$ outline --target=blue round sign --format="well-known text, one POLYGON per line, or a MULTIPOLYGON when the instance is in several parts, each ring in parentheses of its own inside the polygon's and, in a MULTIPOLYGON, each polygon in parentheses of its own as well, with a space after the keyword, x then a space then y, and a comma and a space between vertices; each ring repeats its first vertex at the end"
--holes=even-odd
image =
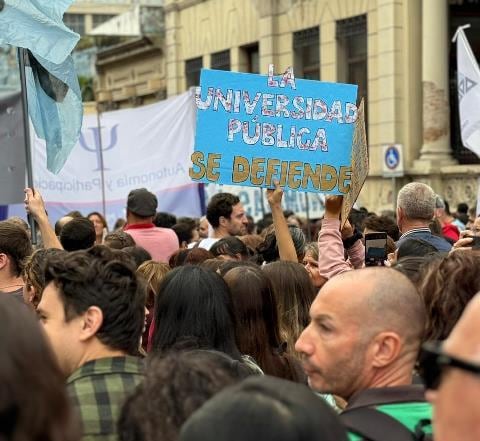
POLYGON ((391 170, 393 170, 397 168, 400 162, 400 154, 398 148, 395 146, 389 146, 386 151, 385 154, 385 163, 387 167, 391 170))

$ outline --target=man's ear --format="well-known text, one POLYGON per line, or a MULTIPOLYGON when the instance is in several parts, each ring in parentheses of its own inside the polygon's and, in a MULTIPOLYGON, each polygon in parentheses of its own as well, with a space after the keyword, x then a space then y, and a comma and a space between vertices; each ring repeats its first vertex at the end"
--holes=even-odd
POLYGON ((400 224, 401 220, 402 222, 404 217, 403 209, 399 207, 398 206, 396 210, 397 224, 400 224))
POLYGON ((80 334, 80 341, 86 341, 94 337, 102 325, 103 323, 103 313, 101 309, 96 306, 90 306, 87 310, 83 315, 82 328, 80 334))
POLYGON ((4 253, 0 253, 0 270, 5 268, 8 264, 9 263, 9 259, 7 255, 4 253))
POLYGON ((222 216, 220 216, 219 219, 219 226, 222 226, 223 227, 227 225, 228 219, 226 217, 222 216))
POLYGON ((381 332, 374 339, 373 344, 372 365, 377 368, 381 368, 392 364, 398 358, 402 348, 402 340, 399 335, 394 332, 381 332))

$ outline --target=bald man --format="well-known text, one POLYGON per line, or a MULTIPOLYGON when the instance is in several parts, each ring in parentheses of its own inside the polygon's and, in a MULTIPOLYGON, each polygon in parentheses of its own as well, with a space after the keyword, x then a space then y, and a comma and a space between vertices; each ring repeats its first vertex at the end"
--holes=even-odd
MULTIPOLYGON (((346 413, 353 415, 353 411, 366 407, 376 409, 391 416, 413 431, 420 419, 430 420, 432 407, 425 401, 423 386, 412 386, 412 377, 425 325, 425 310, 421 299, 412 283, 402 274, 393 269, 380 267, 350 271, 336 276, 328 281, 321 289, 310 309, 311 322, 298 339, 296 349, 302 356, 304 369, 311 388, 318 392, 337 395, 347 401, 346 413)), ((350 436, 351 440, 360 440, 358 433, 371 440, 363 427, 348 426, 354 432, 350 436)), ((427 427, 425 432, 432 431, 427 427)))
POLYGON ((433 363, 425 367, 441 374, 434 380, 436 390, 429 390, 426 395, 434 407, 434 428, 436 441, 480 441, 480 408, 477 403, 480 392, 480 292, 470 302, 449 337, 438 351, 433 363), (455 361, 464 362, 460 367, 455 361), (452 362, 456 364, 452 366, 452 362))

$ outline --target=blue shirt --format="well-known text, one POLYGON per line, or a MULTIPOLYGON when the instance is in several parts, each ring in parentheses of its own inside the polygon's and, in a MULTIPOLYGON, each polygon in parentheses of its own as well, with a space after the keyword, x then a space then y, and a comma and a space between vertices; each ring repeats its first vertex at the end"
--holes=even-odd
POLYGON ((397 249, 401 244, 401 243, 410 238, 421 239, 427 242, 437 249, 440 252, 449 252, 453 246, 448 242, 444 238, 433 235, 428 227, 423 228, 417 228, 410 230, 403 234, 399 239, 397 243, 397 249))

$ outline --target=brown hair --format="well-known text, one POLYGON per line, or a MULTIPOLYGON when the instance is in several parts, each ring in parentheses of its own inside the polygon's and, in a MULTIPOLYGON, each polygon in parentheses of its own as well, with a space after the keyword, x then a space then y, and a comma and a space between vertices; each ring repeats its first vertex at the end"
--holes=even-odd
POLYGON ((234 384, 252 373, 247 366, 224 353, 211 350, 201 350, 181 351, 173 350, 164 355, 150 355, 147 361, 146 377, 144 382, 140 384, 127 400, 123 407, 119 421, 119 440, 124 441, 151 441, 158 440, 160 433, 162 441, 178 441, 181 427, 190 416, 194 412, 213 396, 226 387, 234 384))
POLYGON ((2 385, 0 395, 0 405, 1 431, 5 438, 17 441, 37 440, 60 441, 76 441, 80 439, 64 385, 64 380, 37 320, 31 311, 11 296, 0 296, 0 346, 2 350, 2 356, 0 360, 0 381, 2 385))
POLYGON ((379 216, 375 214, 370 214, 364 219, 363 226, 368 230, 380 232, 384 232, 394 240, 392 241, 398 241, 400 234, 399 229, 394 219, 388 216, 379 216))
POLYGON ((33 294, 32 305, 36 308, 41 301, 43 290, 45 287, 45 266, 47 258, 58 254, 67 253, 63 250, 54 248, 48 249, 39 249, 33 252, 34 253, 26 258, 23 265, 22 277, 28 289, 33 289, 33 294))
POLYGON ((186 249, 180 249, 173 253, 169 260, 169 264, 172 269, 181 266, 189 264, 193 265, 197 265, 209 259, 214 258, 214 255, 209 251, 205 249, 196 247, 198 248, 186 249))
POLYGON ((101 213, 95 211, 90 213, 87 216, 87 217, 90 221, 90 217, 94 215, 96 216, 100 219, 102 223, 104 228, 108 231, 108 226, 107 222, 105 218, 101 213))
POLYGON ((23 268, 23 260, 32 253, 32 247, 26 229, 12 222, 6 221, 0 221, 0 253, 3 253, 9 256, 11 264, 11 271, 16 277, 20 276, 23 268))
POLYGON ((162 281, 165 275, 171 270, 168 264, 155 261, 149 260, 140 265, 136 271, 137 275, 139 274, 144 277, 147 285, 147 297, 146 302, 147 308, 152 307, 154 303, 154 299, 158 293, 162 281))
POLYGON ((262 267, 263 271, 271 281, 278 308, 282 338, 287 342, 287 349, 291 354, 295 354, 294 345, 303 330, 309 323, 309 309, 316 295, 316 290, 312 283, 308 274, 303 265, 293 262, 278 261, 266 265, 262 267))
POLYGON ((272 285, 269 279, 259 267, 247 265, 234 268, 226 273, 224 278, 231 291, 236 322, 235 329, 235 334, 238 347, 241 353, 252 356, 266 374, 294 381, 299 381, 303 379, 298 373, 298 361, 285 354, 282 343, 276 302, 272 285))
POLYGON ((104 244, 110 248, 115 249, 121 249, 132 246, 135 246, 136 244, 132 236, 129 234, 121 230, 117 230, 107 234, 104 239, 104 244))
POLYGON ((480 289, 480 278, 477 273, 480 266, 480 256, 467 250, 460 250, 452 253, 446 257, 436 259, 424 268, 421 282, 419 286, 419 291, 425 303, 427 312, 427 319, 425 335, 425 340, 442 340, 446 339, 457 322, 467 304, 480 289))

